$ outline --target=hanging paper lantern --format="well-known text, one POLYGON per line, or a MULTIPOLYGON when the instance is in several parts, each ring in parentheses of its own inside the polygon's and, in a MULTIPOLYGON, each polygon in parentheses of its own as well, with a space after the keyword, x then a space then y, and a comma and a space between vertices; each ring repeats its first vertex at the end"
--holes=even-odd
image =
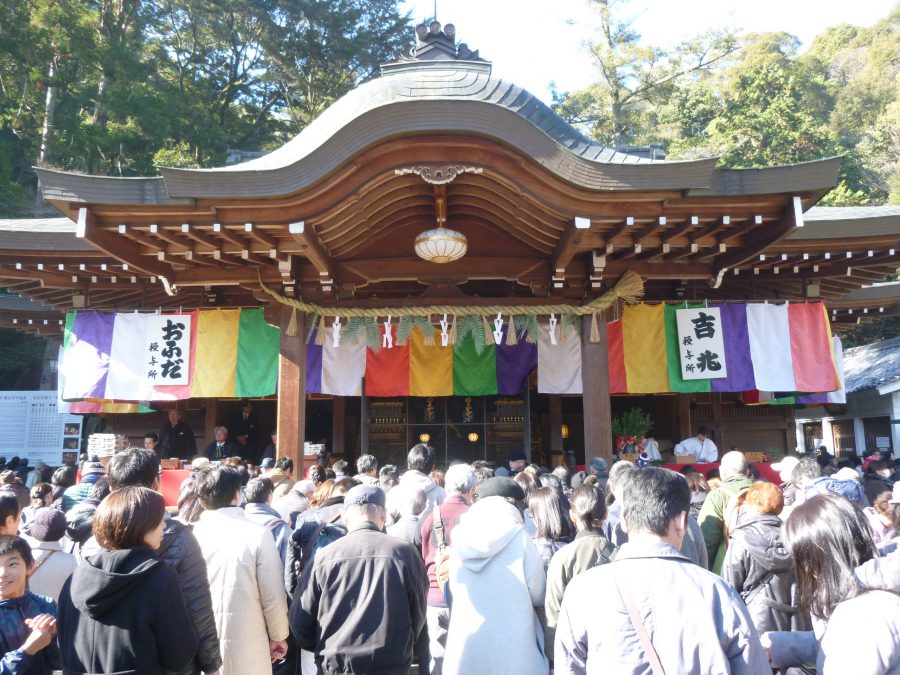
POLYGON ((455 261, 462 257, 467 252, 467 239, 463 234, 457 231, 439 227, 419 234, 415 241, 415 253, 424 260, 440 264, 455 261))

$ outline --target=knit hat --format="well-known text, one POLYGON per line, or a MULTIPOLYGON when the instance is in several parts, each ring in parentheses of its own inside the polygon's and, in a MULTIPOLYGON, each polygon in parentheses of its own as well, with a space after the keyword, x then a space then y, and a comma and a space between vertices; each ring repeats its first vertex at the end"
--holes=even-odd
POLYGON ((275 462, 274 458, 269 457, 263 459, 260 465, 260 468, 265 469, 270 469, 275 466, 275 462))
POLYGON ((526 461, 527 458, 523 450, 512 450, 507 456, 507 461, 526 461))
POLYGON ((495 477, 489 479, 478 485, 477 490, 478 499, 483 499, 492 496, 498 496, 506 498, 512 498, 519 501, 525 501, 525 494, 522 488, 516 481, 511 478, 505 477, 495 477))
POLYGON ((64 513, 54 508, 41 508, 37 513, 33 521, 30 534, 35 540, 46 542, 53 542, 58 541, 66 534, 66 518, 64 513))
POLYGON ((841 496, 857 504, 864 504, 865 496, 864 490, 861 484, 858 480, 839 480, 832 476, 818 478, 806 488, 805 493, 807 498, 827 492, 832 492, 841 496))
POLYGON ((107 473, 102 463, 90 461, 84 463, 81 470, 82 476, 95 475, 103 476, 107 473))

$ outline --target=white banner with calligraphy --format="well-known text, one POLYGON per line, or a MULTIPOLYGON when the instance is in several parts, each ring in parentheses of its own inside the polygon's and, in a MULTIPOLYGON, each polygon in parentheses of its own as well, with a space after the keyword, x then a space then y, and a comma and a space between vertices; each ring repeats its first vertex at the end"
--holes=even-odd
POLYGON ((147 317, 144 357, 145 381, 154 386, 185 385, 189 383, 190 357, 191 314, 175 315, 152 315, 147 317))
POLYGON ((683 380, 714 379, 727 377, 727 372, 720 308, 686 308, 676 310, 676 315, 681 371, 683 380))

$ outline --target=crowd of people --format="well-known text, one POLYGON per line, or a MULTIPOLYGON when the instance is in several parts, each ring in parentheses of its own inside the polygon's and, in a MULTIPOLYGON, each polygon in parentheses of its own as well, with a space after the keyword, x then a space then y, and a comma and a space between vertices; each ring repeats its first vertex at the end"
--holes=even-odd
POLYGON ((103 461, 85 460, 78 474, 66 467, 32 482, 26 501, 6 481, 0 489, 0 673, 64 673, 379 674, 420 673, 445 674, 730 673, 900 673, 900 483, 894 483, 894 462, 879 456, 838 466, 831 455, 788 457, 777 464, 781 485, 760 480, 741 452, 726 452, 717 471, 701 476, 689 465, 681 472, 595 458, 583 472, 535 466, 520 452, 496 469, 485 462, 455 463, 439 471, 431 447, 420 443, 408 452, 405 472, 363 454, 353 467, 343 460, 295 476, 292 459, 268 457, 258 467, 226 453, 199 459, 181 491, 176 512, 169 513, 160 492, 160 459, 155 447, 131 448, 103 461))

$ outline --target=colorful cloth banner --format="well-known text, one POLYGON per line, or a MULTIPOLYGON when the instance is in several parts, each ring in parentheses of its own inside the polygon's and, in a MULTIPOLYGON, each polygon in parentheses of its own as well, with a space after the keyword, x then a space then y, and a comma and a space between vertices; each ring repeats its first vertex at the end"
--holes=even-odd
MULTIPOLYGON (((167 344, 159 344, 160 357, 153 357, 148 348, 147 336, 160 325, 160 316, 153 314, 89 312, 85 310, 67 314, 62 359, 59 367, 64 373, 61 383, 61 399, 68 401, 129 401, 174 400, 195 397, 255 397, 275 394, 278 367, 279 329, 265 323, 261 309, 215 310, 160 315, 163 319, 181 325, 185 335, 175 341, 187 370, 187 384, 165 385, 159 361, 167 344), (156 369, 156 376, 149 375, 156 369)), ((178 358, 173 347, 169 347, 174 361, 178 358)))
POLYGON ((570 328, 570 335, 558 345, 550 345, 544 326, 541 344, 528 343, 523 332, 515 345, 506 345, 508 320, 504 325, 500 344, 486 346, 478 353, 472 335, 464 335, 455 345, 441 346, 440 331, 434 329, 432 345, 426 345, 420 327, 412 328, 406 345, 398 345, 397 326, 393 326, 393 348, 367 349, 362 339, 356 344, 344 341, 338 349, 331 346, 331 328, 327 336, 325 348, 314 344, 315 332, 307 347, 307 394, 318 393, 349 396, 360 394, 360 383, 364 376, 366 396, 375 397, 406 397, 518 395, 523 392, 530 374, 541 362, 545 365, 538 378, 539 392, 581 394, 581 360, 579 332, 570 328))
POLYGON ((827 313, 822 303, 761 304, 709 303, 720 311, 727 377, 719 379, 684 380, 681 376, 676 311, 684 305, 635 305, 625 307, 622 319, 608 324, 608 356, 611 394, 622 394, 685 392, 740 392, 756 390, 810 393, 836 391, 839 387, 827 313))
POLYGON ((832 404, 846 404, 846 396, 843 363, 843 349, 839 338, 835 336, 832 340, 832 346, 840 388, 835 391, 824 393, 817 393, 802 395, 787 395, 783 393, 758 391, 758 390, 743 392, 742 401, 748 405, 783 405, 818 406, 832 404))

